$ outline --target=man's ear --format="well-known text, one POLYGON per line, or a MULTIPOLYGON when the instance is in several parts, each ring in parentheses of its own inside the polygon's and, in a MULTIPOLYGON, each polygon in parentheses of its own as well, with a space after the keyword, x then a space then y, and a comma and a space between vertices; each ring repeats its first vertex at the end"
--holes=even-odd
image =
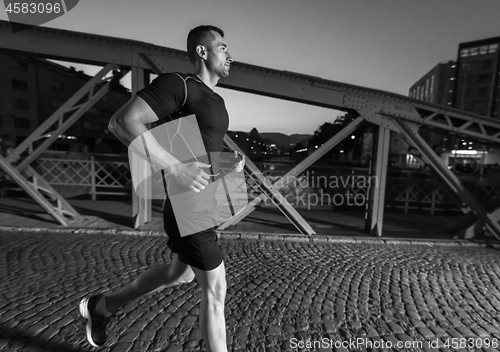
POLYGON ((206 48, 202 45, 198 45, 196 48, 196 52, 200 58, 201 57, 204 61, 207 57, 207 52, 206 48))

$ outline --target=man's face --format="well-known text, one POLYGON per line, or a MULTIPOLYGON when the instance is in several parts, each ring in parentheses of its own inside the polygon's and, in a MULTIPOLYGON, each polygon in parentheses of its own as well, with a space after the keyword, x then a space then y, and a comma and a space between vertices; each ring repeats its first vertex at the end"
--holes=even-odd
POLYGON ((206 65, 210 72, 217 75, 221 78, 224 78, 229 76, 230 65, 233 61, 232 57, 228 51, 228 47, 224 40, 220 34, 214 31, 212 31, 214 38, 211 43, 207 43, 207 58, 206 65))

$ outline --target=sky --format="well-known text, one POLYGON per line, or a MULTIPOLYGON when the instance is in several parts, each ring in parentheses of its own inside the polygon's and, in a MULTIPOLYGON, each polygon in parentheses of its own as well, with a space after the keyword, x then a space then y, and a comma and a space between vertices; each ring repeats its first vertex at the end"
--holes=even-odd
MULTIPOLYGON (((500 0, 250 0, 81 0, 75 9, 43 26, 137 40, 167 47, 184 50, 187 33, 199 24, 213 24, 223 29, 231 53, 235 60, 244 63, 316 76, 326 79, 407 95, 410 86, 441 61, 456 59, 459 43, 500 36, 500 0)), ((331 122, 343 112, 217 88, 217 92, 224 98, 230 117, 230 130, 249 131, 254 127, 260 132, 313 133, 323 122, 331 122)), ((0 11, 0 19, 8 20, 6 11, 0 11)), ((86 72, 93 74, 95 70, 84 68, 86 72)))

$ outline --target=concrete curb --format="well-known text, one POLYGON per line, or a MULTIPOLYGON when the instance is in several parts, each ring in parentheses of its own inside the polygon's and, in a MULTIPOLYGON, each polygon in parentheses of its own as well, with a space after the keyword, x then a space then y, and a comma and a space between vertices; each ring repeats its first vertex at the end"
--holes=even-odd
MULTIPOLYGON (((499 250, 500 248, 500 243, 474 242, 466 240, 458 240, 454 239, 446 240, 436 240, 409 238, 386 238, 364 237, 332 236, 311 236, 296 234, 287 234, 265 233, 243 232, 218 231, 218 238, 226 240, 252 240, 281 241, 318 244, 323 243, 350 244, 368 244, 391 245, 418 245, 442 247, 456 246, 479 247, 488 247, 499 250)), ((105 228, 82 228, 60 227, 49 228, 31 227, 12 227, 0 226, 0 232, 7 232, 11 233, 22 232, 57 234, 101 235, 121 235, 144 236, 153 236, 166 237, 165 231, 151 230, 117 229, 105 228)))

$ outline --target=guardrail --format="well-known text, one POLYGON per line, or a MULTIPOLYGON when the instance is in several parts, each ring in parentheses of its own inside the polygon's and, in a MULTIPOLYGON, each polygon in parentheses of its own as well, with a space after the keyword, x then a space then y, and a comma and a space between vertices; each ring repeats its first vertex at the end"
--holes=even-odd
MULTIPOLYGON (((128 161, 122 156, 112 154, 78 155, 51 153, 50 157, 39 158, 33 165, 38 172, 54 187, 66 197, 88 193, 94 201, 100 195, 130 195, 132 190, 132 184, 128 161)), ((312 167, 292 180, 289 185, 280 191, 295 208, 352 209, 363 210, 368 203, 370 187, 377 185, 378 180, 370 177, 366 168, 339 167, 312 167)), ((388 174, 386 197, 386 208, 406 213, 415 212, 434 214, 445 212, 461 212, 444 187, 430 174, 421 171, 389 169, 388 174)), ((487 177, 480 181, 478 175, 460 175, 461 181, 478 200, 485 204, 500 199, 500 177, 487 177)), ((293 165, 273 163, 257 162, 260 170, 274 182, 283 182, 282 178, 293 165)), ((260 191, 251 178, 247 177, 247 188, 250 200, 259 195, 260 191)), ((261 206, 271 205, 273 203, 265 201, 261 206)))

